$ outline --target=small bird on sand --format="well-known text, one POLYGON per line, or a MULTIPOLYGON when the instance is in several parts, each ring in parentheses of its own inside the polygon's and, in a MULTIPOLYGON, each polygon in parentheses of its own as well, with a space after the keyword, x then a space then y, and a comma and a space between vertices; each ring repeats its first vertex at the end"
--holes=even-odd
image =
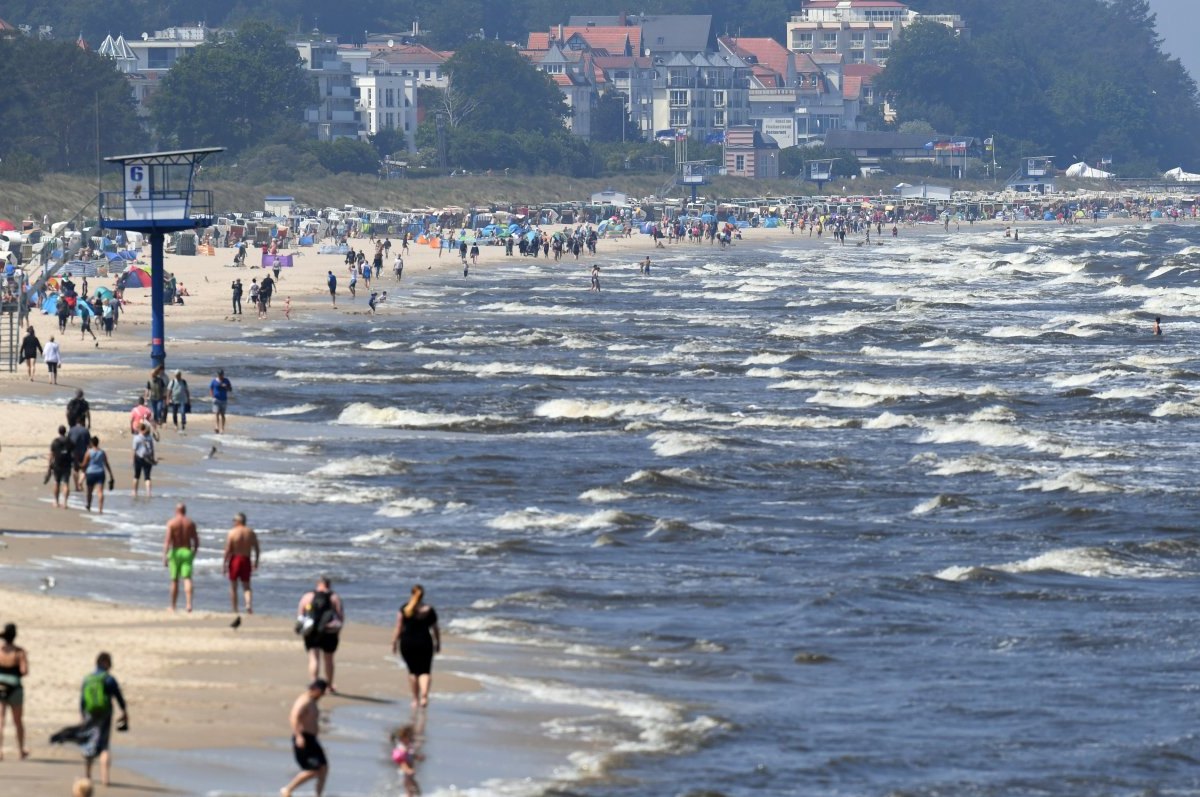
POLYGON ((242 622, 242 619, 240 615, 237 615, 230 625, 231 629, 237 630, 240 626, 242 622))

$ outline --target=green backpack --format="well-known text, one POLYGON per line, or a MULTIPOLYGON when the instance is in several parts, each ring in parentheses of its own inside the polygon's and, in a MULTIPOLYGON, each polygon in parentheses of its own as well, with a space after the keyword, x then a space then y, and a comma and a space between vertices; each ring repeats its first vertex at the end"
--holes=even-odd
POLYGON ((83 704, 85 712, 90 716, 96 716, 111 713, 111 698, 106 688, 107 673, 98 672, 85 677, 83 685, 83 704))

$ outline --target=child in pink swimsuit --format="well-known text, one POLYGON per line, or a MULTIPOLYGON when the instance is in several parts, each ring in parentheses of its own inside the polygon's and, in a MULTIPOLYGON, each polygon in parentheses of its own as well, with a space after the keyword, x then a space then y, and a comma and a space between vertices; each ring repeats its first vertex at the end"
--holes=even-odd
POLYGON ((394 731, 391 735, 391 740, 393 747, 391 754, 392 762, 396 764, 403 776, 406 797, 413 797, 420 794, 420 788, 415 778, 415 762, 422 757, 415 751, 414 736, 414 729, 412 725, 405 725, 394 731))

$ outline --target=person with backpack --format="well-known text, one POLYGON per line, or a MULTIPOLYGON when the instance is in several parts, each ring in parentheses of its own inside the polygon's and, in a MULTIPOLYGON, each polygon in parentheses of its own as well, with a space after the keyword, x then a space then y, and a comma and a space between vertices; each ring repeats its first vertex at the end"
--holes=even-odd
POLYGON ((324 659, 325 680, 329 683, 329 693, 336 693, 334 677, 334 655, 338 647, 339 633, 345 622, 344 608, 340 597, 333 591, 330 578, 322 575, 317 581, 315 588, 302 596, 298 606, 297 632, 303 636, 305 649, 309 658, 309 678, 314 681, 319 677, 321 660, 324 659))
POLYGON ((101 652, 96 659, 96 670, 84 678, 81 691, 80 708, 87 733, 87 740, 82 747, 85 760, 85 777, 91 779, 93 763, 99 757, 101 781, 105 786, 110 785, 111 756, 109 751, 114 701, 119 707, 121 712, 117 725, 118 732, 128 730, 128 715, 126 703, 116 679, 110 674, 112 659, 109 653, 101 652))

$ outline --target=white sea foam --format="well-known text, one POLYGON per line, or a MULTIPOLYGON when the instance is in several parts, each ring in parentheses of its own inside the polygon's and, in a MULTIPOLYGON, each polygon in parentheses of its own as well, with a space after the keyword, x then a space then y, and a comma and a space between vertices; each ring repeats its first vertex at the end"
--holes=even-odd
POLYGON ((1068 471, 1053 477, 1033 482, 1020 488, 1024 490, 1039 490, 1043 492, 1054 492, 1063 490, 1080 493, 1103 493, 1118 492, 1120 488, 1089 475, 1078 471, 1068 471))
POLYGON ((304 414, 318 410, 319 406, 312 404, 302 404, 262 411, 258 414, 267 417, 271 417, 288 416, 304 414))
POLYGON ((1168 417, 1172 416, 1189 417, 1195 417, 1200 416, 1200 404, 1195 401, 1168 401, 1157 406, 1150 414, 1153 417, 1168 417))
POLYGON ((576 526, 581 520, 582 516, 569 513, 562 513, 546 512, 536 507, 530 507, 525 509, 510 511, 488 521, 487 525, 492 528, 503 531, 546 530, 562 530, 576 526))
POLYGON ((378 510, 375 514, 382 517, 397 518, 407 517, 419 513, 431 512, 437 508, 437 504, 433 500, 422 497, 408 497, 392 501, 378 510))
POLYGON ((390 350, 404 345, 403 342, 389 342, 376 339, 363 344, 362 348, 370 350, 390 350))
POLYGON ((607 488, 593 488, 583 492, 579 496, 579 500, 595 503, 606 503, 624 500, 631 497, 631 493, 621 490, 615 490, 607 488))
POLYGON ((1103 452, 1081 446, 1076 446, 1048 434, 1029 431, 1016 426, 988 421, 958 421, 933 422, 927 425, 927 431, 919 438, 919 442, 941 444, 971 443, 987 447, 1018 447, 1038 452, 1055 454, 1061 457, 1106 456, 1108 452, 1103 452))
POLYGON ((903 427, 909 427, 917 425, 917 419, 911 415, 897 415, 890 412, 884 412, 880 415, 863 423, 863 428, 881 430, 903 427))
POLYGON ((376 427, 413 428, 432 428, 465 425, 496 420, 488 416, 465 416, 445 413, 429 413, 392 407, 379 407, 366 403, 357 402, 349 405, 343 409, 335 423, 342 425, 376 427))
POLYGON ((1142 387, 1127 387, 1123 388, 1115 388, 1094 394, 1092 398, 1103 400, 1118 400, 1134 398, 1145 398, 1152 395, 1157 392, 1154 388, 1142 387))
POLYGON ((602 376, 601 372, 581 367, 567 369, 537 364, 508 363, 494 362, 482 364, 447 361, 437 361, 421 366, 426 370, 468 373, 483 378, 487 377, 520 375, 566 377, 591 377, 602 376))
POLYGON ((291 381, 312 382, 383 383, 397 381, 401 381, 404 377, 392 374, 376 374, 348 373, 337 371, 305 371, 279 370, 274 373, 277 378, 291 381))
POLYGON ((783 364, 792 358, 793 354, 760 353, 746 358, 742 361, 741 365, 778 365, 783 364))
MULTIPOLYGON (((1102 548, 1088 547, 1077 547, 1053 550, 1022 560, 994 566, 984 566, 985 570, 1016 574, 1046 572, 1058 572, 1088 578, 1160 578, 1181 575, 1178 569, 1165 566, 1157 566, 1124 558, 1102 548)), ((979 568, 949 567, 935 574, 937 578, 953 581, 967 580, 977 572, 979 568)))
POLYGON ((714 449, 722 447, 719 442, 710 437, 698 434, 683 432, 660 431, 649 435, 649 439, 653 440, 652 450, 658 455, 664 457, 670 457, 714 449))
POLYGON ((392 474, 403 471, 405 465, 391 456, 383 455, 370 456, 333 460, 310 471, 308 475, 323 478, 365 477, 392 474))

